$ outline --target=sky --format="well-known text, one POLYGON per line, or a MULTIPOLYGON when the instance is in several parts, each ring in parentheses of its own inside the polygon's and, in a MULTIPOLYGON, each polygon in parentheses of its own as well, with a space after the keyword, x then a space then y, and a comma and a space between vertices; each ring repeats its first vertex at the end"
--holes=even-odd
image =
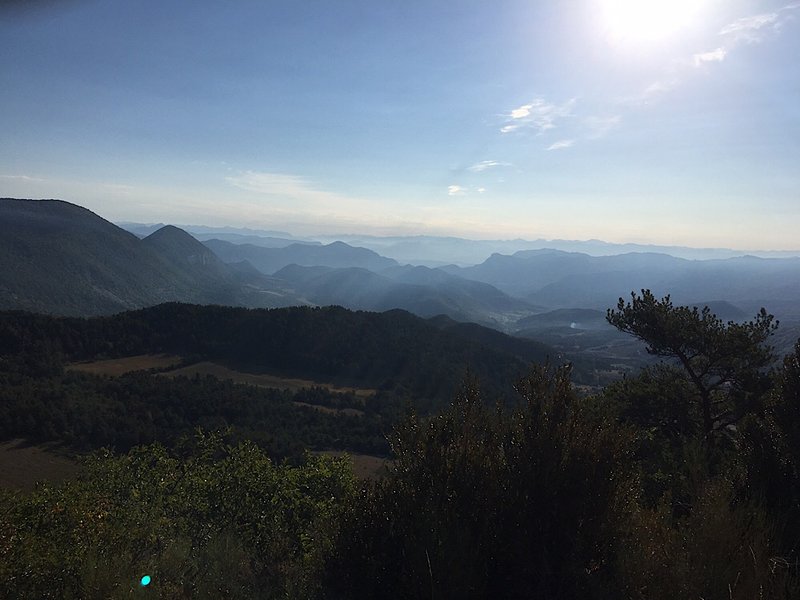
POLYGON ((454 235, 482 239, 579 239, 761 250, 799 250, 800 240, 800 2, 727 0, 567 0, 551 2, 512 0, 428 0, 160 1, 6 0, 0 4, 0 197, 59 198, 84 206, 112 221, 221 225, 284 230, 296 234, 454 235))

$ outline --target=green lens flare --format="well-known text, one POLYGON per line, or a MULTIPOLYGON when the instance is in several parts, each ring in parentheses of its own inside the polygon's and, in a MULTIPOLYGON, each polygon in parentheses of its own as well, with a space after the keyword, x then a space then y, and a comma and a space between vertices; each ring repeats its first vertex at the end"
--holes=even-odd
POLYGON ((142 577, 140 581, 140 585, 144 587, 149 585, 151 581, 151 577, 148 575, 146 575, 142 577))

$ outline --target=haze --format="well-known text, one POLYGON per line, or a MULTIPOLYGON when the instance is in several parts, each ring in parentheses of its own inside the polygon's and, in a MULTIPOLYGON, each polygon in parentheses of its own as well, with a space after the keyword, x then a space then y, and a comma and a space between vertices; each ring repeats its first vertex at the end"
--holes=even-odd
POLYGON ((4 3, 0 11, 0 132, 0 196, 65 199, 119 221, 197 223, 287 230, 294 234, 442 234, 478 238, 557 238, 794 251, 800 215, 800 70, 800 2, 649 2, 649 13, 628 2, 589 0, 545 3, 524 1, 403 2, 181 3, 167 0, 154 4, 104 1, 4 3))

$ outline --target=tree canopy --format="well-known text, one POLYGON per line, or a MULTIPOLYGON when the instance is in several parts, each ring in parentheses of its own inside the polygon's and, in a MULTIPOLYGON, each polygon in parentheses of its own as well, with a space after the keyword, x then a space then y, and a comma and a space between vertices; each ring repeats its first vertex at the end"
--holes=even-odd
POLYGON ((629 303, 620 297, 616 310, 608 309, 607 321, 621 331, 633 335, 646 343, 648 352, 656 356, 672 358, 678 361, 698 393, 704 429, 707 434, 738 419, 743 409, 764 384, 763 371, 776 360, 772 349, 766 342, 779 324, 763 307, 753 320, 744 323, 724 322, 707 307, 674 306, 669 295, 659 300, 649 290, 643 289, 640 297, 633 291, 629 303))

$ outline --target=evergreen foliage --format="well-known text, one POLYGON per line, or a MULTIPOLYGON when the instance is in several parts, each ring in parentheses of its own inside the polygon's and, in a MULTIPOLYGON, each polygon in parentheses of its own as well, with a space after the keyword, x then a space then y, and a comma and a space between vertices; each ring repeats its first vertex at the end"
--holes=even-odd
POLYGON ((569 368, 537 367, 517 385, 522 402, 517 410, 487 409, 475 382, 468 382, 448 410, 428 421, 412 418, 399 429, 392 443, 396 459, 394 472, 367 492, 352 512, 343 530, 337 557, 329 568, 331 597, 352 598, 463 598, 470 597, 503 598, 526 597, 559 598, 591 597, 605 590, 613 573, 617 540, 613 532, 620 517, 621 496, 632 487, 630 434, 610 421, 591 413, 585 401, 578 400, 569 384, 569 368))
POLYGON ((393 414, 385 412, 391 409, 391 401, 374 398, 363 404, 350 394, 336 393, 320 387, 303 389, 293 392, 236 384, 211 377, 169 378, 142 372, 111 378, 69 371, 60 375, 37 377, 16 373, 0 372, 0 439, 23 437, 32 442, 59 442, 78 452, 108 447, 124 452, 138 445, 159 442, 169 447, 198 427, 210 430, 230 430, 230 439, 248 439, 257 443, 274 458, 299 458, 305 449, 323 450, 334 449, 382 455, 389 453, 385 435, 390 431, 393 414), (351 406, 359 404, 360 415, 317 410, 316 406, 351 406))
POLYGON ((619 299, 617 310, 608 309, 607 320, 621 331, 631 334, 645 342, 649 353, 678 360, 698 394, 704 430, 707 434, 738 420, 748 410, 767 382, 763 372, 775 359, 771 348, 765 344, 778 325, 763 307, 752 321, 744 323, 724 322, 711 312, 707 306, 700 310, 696 307, 673 306, 668 294, 660 301, 648 290, 642 290, 641 297, 634 293, 630 302, 619 299))
POLYGON ((97 454, 88 461, 84 476, 59 488, 41 487, 28 496, 4 494, 0 521, 0 598, 120 598, 138 594, 140 577, 150 575, 153 581, 146 592, 165 598, 309 598, 317 591, 322 560, 329 552, 338 518, 354 493, 354 481, 345 460, 308 456, 303 466, 276 465, 251 442, 226 447, 219 437, 201 435, 178 454, 171 454, 158 444, 136 448, 126 455, 97 454))
MULTIPOLYGON (((775 327, 766 311, 746 325, 722 324, 710 311, 678 307, 645 293, 608 314, 678 365, 658 365, 610 386, 594 397, 579 397, 572 388, 569 367, 534 366, 515 386, 516 400, 502 395, 502 386, 483 386, 483 376, 467 378, 449 406, 431 415, 418 410, 399 422, 389 441, 395 461, 385 478, 356 483, 346 461, 314 456, 278 464, 266 453, 295 456, 300 445, 369 443, 391 416, 377 409, 350 420, 295 406, 293 400, 347 407, 356 399, 313 388, 292 396, 204 378, 173 380, 142 372, 114 379, 63 371, 64 359, 152 351, 194 350, 198 356, 244 360, 249 349, 261 360, 286 345, 285 369, 309 361, 309 370, 394 374, 393 392, 433 388, 403 375, 419 367, 418 377, 435 377, 456 341, 427 346, 412 339, 420 324, 402 312, 381 318, 336 309, 279 311, 260 326, 254 312, 176 305, 90 321, 46 318, 22 313, 0 314, 0 426, 5 436, 20 431, 89 447, 108 442, 126 453, 100 450, 90 457, 80 478, 57 487, 41 486, 30 494, 0 492, 0 598, 114 598, 149 593, 166 598, 283 598, 340 600, 362 598, 521 598, 789 600, 800 596, 800 346, 770 373, 766 338, 775 327), (392 349, 368 365, 356 365, 378 346, 350 349, 359 332, 337 342, 335 334, 355 324, 390 331, 424 356, 391 372, 392 349), (702 390, 737 420, 717 414, 708 430, 702 390), (232 444, 221 433, 181 435, 198 427, 232 427, 232 444), (282 436, 293 436, 297 445, 280 452, 282 436), (153 578, 147 590, 136 586, 145 573, 153 578)), ((461 348, 454 356, 480 358, 481 352, 461 348)))

